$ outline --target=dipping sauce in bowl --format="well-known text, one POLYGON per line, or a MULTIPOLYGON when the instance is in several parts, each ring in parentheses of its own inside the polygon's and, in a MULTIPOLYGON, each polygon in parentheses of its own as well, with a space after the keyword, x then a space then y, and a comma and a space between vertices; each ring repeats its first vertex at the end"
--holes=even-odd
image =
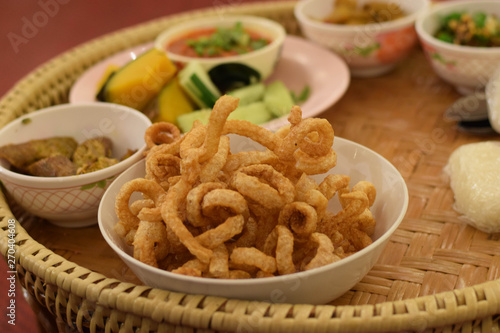
POLYGON ((191 31, 173 41, 166 47, 169 52, 189 57, 196 57, 205 58, 234 56, 251 52, 262 48, 271 43, 271 39, 261 33, 243 27, 242 22, 236 22, 234 26, 230 27, 221 27, 203 28, 191 31))
POLYGON ((263 17, 239 15, 235 16, 226 15, 222 17, 215 16, 186 21, 169 28, 158 35, 155 41, 155 47, 165 52, 170 60, 174 62, 178 68, 184 68, 187 64, 196 60, 205 71, 218 70, 224 70, 224 66, 233 66, 225 71, 234 71, 234 64, 245 76, 249 71, 260 81, 266 80, 274 70, 277 62, 281 55, 281 50, 286 36, 286 32, 283 26, 277 22, 263 17))

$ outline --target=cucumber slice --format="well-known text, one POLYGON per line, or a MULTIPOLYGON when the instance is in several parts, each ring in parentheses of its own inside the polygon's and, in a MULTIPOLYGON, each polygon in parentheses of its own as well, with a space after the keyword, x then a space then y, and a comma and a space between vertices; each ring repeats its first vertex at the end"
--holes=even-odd
POLYGON ((199 120, 203 125, 208 124, 209 119, 211 111, 211 109, 204 109, 200 110, 189 113, 184 114, 177 117, 177 123, 180 129, 183 133, 186 133, 190 131, 193 125, 193 121, 199 120))
POLYGON ((291 110, 295 103, 291 94, 288 89, 282 81, 277 80, 273 82, 268 85, 265 91, 263 100, 266 106, 273 115, 280 117, 288 114, 291 110))
POLYGON ((239 107, 246 105, 256 102, 261 101, 263 98, 266 87, 263 83, 257 83, 228 92, 228 96, 229 95, 239 98, 239 107))
MULTIPOLYGON (((262 124, 272 119, 273 115, 269 111, 263 102, 257 102, 246 105, 237 107, 228 117, 228 119, 233 119, 244 120, 256 124, 262 124)), ((193 112, 184 114, 177 117, 177 124, 183 133, 189 132, 193 126, 193 122, 197 120, 204 124, 208 124, 211 111, 211 109, 203 109, 193 112)))
POLYGON ((234 119, 245 120, 258 125, 267 122, 273 118, 273 115, 268 109, 263 102, 256 102, 238 107, 229 115, 228 119, 234 119))
POLYGON ((199 62, 195 61, 187 63, 186 67, 179 72, 179 82, 184 90, 200 108, 212 108, 216 101, 221 95, 220 91, 218 89, 213 83, 208 75, 199 62))

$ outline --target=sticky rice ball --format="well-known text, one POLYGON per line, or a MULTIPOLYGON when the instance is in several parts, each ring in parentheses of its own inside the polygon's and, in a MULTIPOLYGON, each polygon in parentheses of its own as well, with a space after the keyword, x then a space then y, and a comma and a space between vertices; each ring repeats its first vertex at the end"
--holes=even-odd
POLYGON ((444 171, 449 175, 451 188, 454 192, 455 200, 454 209, 463 215, 463 219, 469 224, 482 231, 489 233, 500 232, 500 142, 492 141, 486 141, 486 142, 474 143, 464 145, 456 149, 451 155, 444 171))

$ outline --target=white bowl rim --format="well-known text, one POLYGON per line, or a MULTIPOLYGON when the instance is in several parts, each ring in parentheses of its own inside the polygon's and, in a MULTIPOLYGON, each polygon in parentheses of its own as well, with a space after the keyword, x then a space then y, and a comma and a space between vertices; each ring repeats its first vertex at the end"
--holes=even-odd
POLYGON ((430 15, 438 14, 442 11, 445 11, 465 5, 479 5, 477 4, 495 5, 500 6, 500 2, 495 0, 480 1, 480 0, 456 0, 448 2, 439 3, 429 7, 426 11, 422 12, 417 18, 415 25, 416 32, 423 41, 434 46, 451 51, 462 53, 470 54, 471 56, 484 54, 488 55, 498 53, 500 52, 500 47, 481 47, 458 45, 447 43, 438 39, 433 36, 423 28, 424 21, 428 19, 430 15))
POLYGON ((278 47, 283 44, 286 36, 286 31, 282 25, 275 21, 262 17, 247 15, 227 15, 223 17, 227 22, 245 21, 259 24, 262 23, 273 28, 277 33, 278 37, 273 39, 271 43, 260 49, 247 53, 239 55, 223 57, 205 58, 198 58, 185 56, 167 51, 164 46, 165 42, 164 39, 172 34, 177 34, 185 30, 188 31, 197 27, 207 25, 216 22, 221 22, 221 17, 216 15, 190 21, 186 21, 178 24, 164 31, 157 36, 154 43, 154 47, 165 52, 170 59, 174 61, 184 62, 186 63, 195 60, 201 63, 208 64, 216 64, 222 61, 224 62, 243 61, 266 52, 270 49, 278 47))
POLYGON ((417 10, 405 16, 395 20, 385 22, 364 24, 362 25, 344 25, 340 24, 326 23, 311 19, 309 16, 303 13, 303 9, 308 5, 319 0, 302 0, 304 1, 299 1, 294 10, 295 15, 299 21, 307 24, 315 28, 325 31, 344 33, 356 33, 361 29, 369 31, 376 31, 379 33, 390 31, 401 28, 408 25, 412 25, 413 23, 423 10, 428 7, 430 0, 411 0, 416 2, 420 1, 420 8, 417 10), (372 29, 377 26, 380 29, 372 29))
MULTIPOLYGON (((85 174, 60 177, 40 177, 18 173, 4 167, 0 163, 0 175, 4 175, 12 180, 18 181, 27 184, 34 188, 38 186, 47 187, 49 184, 51 188, 64 188, 82 185, 109 178, 121 171, 125 160, 116 164, 100 170, 85 174)), ((150 119, 145 115, 139 111, 123 105, 105 102, 89 102, 85 103, 77 103, 73 104, 69 103, 47 107, 21 116, 10 122, 1 129, 0 132, 4 131, 17 126, 25 119, 34 119, 42 113, 45 115, 52 113, 56 114, 61 111, 83 107, 94 107, 97 105, 112 107, 120 110, 135 117, 151 124, 150 119)), ((139 155, 142 155, 146 148, 145 144, 128 158, 134 159, 139 155)))
POLYGON ((494 70, 485 87, 485 92, 487 104, 488 117, 492 127, 498 132, 500 133, 500 107, 499 96, 497 92, 500 87, 500 62, 498 67, 494 70))
MULTIPOLYGON (((367 147, 350 140, 339 137, 334 138, 344 143, 348 143, 365 150, 377 156, 392 169, 392 171, 401 176, 404 191, 403 206, 401 211, 394 223, 377 239, 373 243, 361 250, 339 261, 311 270, 298 272, 291 274, 263 278, 241 279, 223 279, 187 276, 175 273, 148 265, 138 260, 121 249, 113 242, 106 232, 101 217, 103 208, 102 204, 104 200, 101 200, 98 211, 98 225, 102 235, 111 248, 118 254, 126 256, 136 265, 142 269, 154 274, 165 274, 171 278, 179 281, 196 283, 200 283, 211 286, 222 286, 227 285, 240 286, 244 285, 251 287, 270 282, 270 278, 274 282, 285 282, 291 280, 302 279, 312 274, 318 274, 335 266, 341 267, 362 256, 373 248, 378 246, 388 240, 399 226, 406 215, 409 199, 408 189, 406 183, 397 169, 386 159, 381 155, 367 147)), ((140 163, 144 163, 144 159, 134 164, 130 169, 134 168, 140 163)), ((116 179, 126 176, 123 174, 116 179)))

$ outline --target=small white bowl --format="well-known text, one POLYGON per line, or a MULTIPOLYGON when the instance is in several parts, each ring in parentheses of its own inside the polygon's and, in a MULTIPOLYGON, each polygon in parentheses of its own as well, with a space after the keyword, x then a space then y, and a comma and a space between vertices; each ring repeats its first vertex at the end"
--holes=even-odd
POLYGON ((496 132, 500 133, 500 61, 499 65, 493 73, 488 82, 485 89, 485 93, 487 104, 488 118, 492 127, 496 132))
MULTIPOLYGON (((351 186, 362 180, 372 181, 377 191, 377 196, 371 210, 377 222, 372 244, 358 252, 335 263, 311 270, 292 274, 269 278, 234 280, 191 277, 169 272, 145 264, 134 258, 132 249, 113 231, 118 219, 115 213, 115 199, 123 184, 130 180, 144 177, 145 173, 144 161, 140 161, 117 178, 103 196, 98 213, 99 227, 104 238, 110 246, 130 268, 143 283, 152 287, 192 294, 201 294, 231 298, 288 303, 304 303, 321 304, 326 303, 342 295, 358 283, 375 264, 389 239, 400 224, 406 212, 408 204, 408 192, 404 179, 393 165, 374 151, 353 142, 337 137, 334 143, 334 149, 337 154, 337 165, 330 173, 350 175, 351 179, 351 186)), ((235 139, 231 138, 231 152, 258 148, 258 144, 248 139, 235 139)), ((333 198, 329 204, 329 210, 336 211, 341 207, 333 198)), ((314 176, 317 181, 321 181, 326 175, 314 176)))
POLYGON ((475 92, 483 92, 484 88, 493 72, 498 66, 500 62, 500 47, 477 47, 457 45, 444 42, 434 37, 434 33, 439 29, 440 19, 448 14, 456 12, 486 12, 500 17, 500 1, 486 1, 471 0, 467 1, 453 1, 434 5, 416 19, 416 30, 427 58, 437 75, 447 82, 451 84, 461 93, 465 95, 471 94, 475 92))
POLYGON ((8 124, 0 130, 0 146, 20 143, 57 136, 70 136, 80 143, 87 139, 99 136, 105 136, 111 139, 113 144, 112 152, 114 157, 119 158, 127 153, 128 149, 137 150, 133 155, 114 165, 104 169, 86 174, 63 177, 39 177, 21 174, 11 171, 9 163, 3 159, 0 164, 0 178, 7 191, 22 208, 36 216, 44 218, 56 225, 66 227, 81 227, 97 224, 97 212, 100 200, 105 190, 118 175, 142 158, 145 149, 144 132, 152 123, 145 115, 131 108, 115 104, 95 102, 97 103, 66 104, 45 108, 20 117, 8 124))
POLYGON ((218 65, 229 63, 237 63, 245 65, 254 69, 259 72, 262 80, 267 79, 272 73, 280 56, 282 46, 286 36, 286 32, 282 25, 274 21, 262 17, 250 16, 241 16, 222 15, 193 20, 181 23, 170 28, 161 33, 155 40, 155 47, 166 52, 167 56, 176 64, 181 67, 190 62, 196 59, 207 72, 218 65), (270 38, 272 42, 263 48, 244 54, 234 56, 207 58, 197 58, 185 56, 166 51, 166 47, 174 41, 190 32, 203 28, 220 27, 233 27, 237 22, 241 22, 244 28, 250 29, 270 38))
MULTIPOLYGON (((333 11, 335 0, 304 0, 297 3, 294 13, 300 25, 302 33, 307 38, 330 49, 344 58, 350 69, 353 76, 358 77, 370 77, 382 75, 394 69, 399 62, 408 56, 418 42, 414 27, 416 18, 428 5, 428 0, 383 0, 389 4, 397 4, 406 13, 404 17, 390 21, 379 23, 373 23, 361 25, 347 25, 326 23, 321 21, 333 11)), ((362 5, 371 0, 358 0, 358 6, 362 5)), ((388 5, 387 16, 391 16, 391 7, 388 5)))

